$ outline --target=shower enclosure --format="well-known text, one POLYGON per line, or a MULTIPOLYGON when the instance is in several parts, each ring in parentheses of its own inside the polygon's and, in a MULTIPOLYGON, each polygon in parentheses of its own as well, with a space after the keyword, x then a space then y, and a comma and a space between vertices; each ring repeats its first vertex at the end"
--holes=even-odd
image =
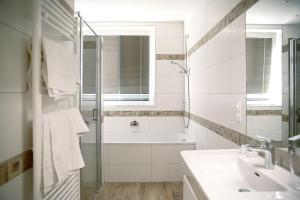
POLYGON ((101 66, 102 55, 101 44, 101 37, 97 35, 93 29, 80 17, 81 53, 81 79, 80 106, 84 119, 90 130, 89 134, 81 138, 81 146, 84 162, 85 160, 85 166, 81 171, 81 195, 82 199, 91 199, 94 194, 100 189, 103 183, 102 172, 102 132, 103 122, 102 99, 101 92, 102 94, 101 73, 102 75, 101 66))
POLYGON ((289 134, 290 133, 289 137, 291 137, 300 134, 300 90, 299 92, 300 84, 299 80, 300 74, 300 38, 296 39, 290 39, 290 56, 289 54, 290 62, 290 92, 289 90, 290 96, 290 112, 289 116, 290 128, 289 134))

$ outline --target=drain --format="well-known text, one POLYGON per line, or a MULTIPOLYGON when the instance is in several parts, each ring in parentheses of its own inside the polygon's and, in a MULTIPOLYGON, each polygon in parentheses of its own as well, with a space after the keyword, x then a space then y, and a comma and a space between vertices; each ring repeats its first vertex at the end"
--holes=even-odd
POLYGON ((183 142, 187 141, 187 139, 183 138, 182 140, 183 142))
POLYGON ((245 188, 241 188, 237 190, 240 192, 250 192, 250 189, 245 188))

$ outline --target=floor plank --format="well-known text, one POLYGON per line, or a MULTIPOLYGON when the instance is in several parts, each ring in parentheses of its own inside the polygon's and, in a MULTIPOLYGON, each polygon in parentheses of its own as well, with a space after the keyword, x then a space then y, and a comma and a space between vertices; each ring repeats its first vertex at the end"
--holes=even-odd
POLYGON ((182 200, 182 182, 141 182, 143 183, 137 182, 129 182, 125 183, 121 183, 105 183, 101 190, 94 195, 88 194, 90 195, 83 195, 88 199, 83 199, 85 200, 142 200, 182 200))

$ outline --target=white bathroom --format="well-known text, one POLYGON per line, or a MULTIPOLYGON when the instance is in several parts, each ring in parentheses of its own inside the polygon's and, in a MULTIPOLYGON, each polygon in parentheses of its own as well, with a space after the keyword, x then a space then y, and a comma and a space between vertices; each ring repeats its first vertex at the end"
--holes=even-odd
POLYGON ((295 0, 122 0, 0 0, 0 150, 0 200, 80 199, 85 200, 217 200, 300 199, 300 92, 298 88, 300 77, 300 1, 295 0))

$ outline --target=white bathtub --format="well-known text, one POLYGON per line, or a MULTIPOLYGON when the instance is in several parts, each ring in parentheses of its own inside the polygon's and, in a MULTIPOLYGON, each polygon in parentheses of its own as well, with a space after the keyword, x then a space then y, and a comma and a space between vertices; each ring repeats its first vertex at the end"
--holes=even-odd
POLYGON ((105 134, 104 135, 104 143, 107 144, 159 144, 194 144, 194 142, 187 134, 183 133, 168 133, 170 134, 162 133, 119 133, 121 134, 113 133, 107 133, 105 134))
POLYGON ((184 150, 190 150, 194 149, 194 143, 190 137, 183 133, 173 133, 169 134, 163 133, 108 133, 104 135, 104 176, 105 182, 154 182, 177 181, 182 181, 183 171, 181 162, 180 152, 184 150))

